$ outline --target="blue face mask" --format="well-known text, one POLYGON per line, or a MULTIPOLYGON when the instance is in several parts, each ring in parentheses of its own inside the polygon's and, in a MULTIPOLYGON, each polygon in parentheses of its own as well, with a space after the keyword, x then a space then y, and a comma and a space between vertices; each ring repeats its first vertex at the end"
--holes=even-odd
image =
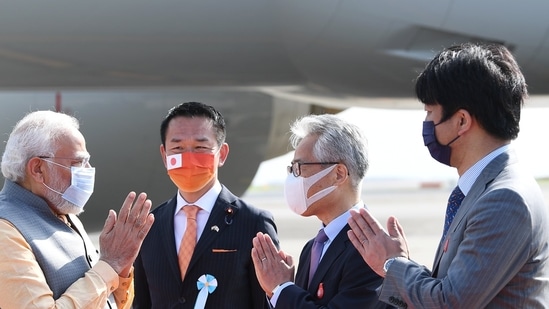
POLYGON ((451 141, 446 145, 442 145, 437 141, 435 133, 435 127, 444 121, 442 121, 435 125, 433 121, 423 121, 423 130, 422 134, 423 136, 424 144, 428 149, 432 157, 439 162, 444 164, 450 166, 451 149, 450 145, 456 140, 460 137, 459 135, 451 141))

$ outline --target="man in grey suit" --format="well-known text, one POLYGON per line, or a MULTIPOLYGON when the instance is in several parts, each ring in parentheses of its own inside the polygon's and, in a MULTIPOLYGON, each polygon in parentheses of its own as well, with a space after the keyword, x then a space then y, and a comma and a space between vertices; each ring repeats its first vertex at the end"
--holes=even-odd
POLYGON ((527 86, 519 67, 510 52, 504 46, 467 43, 444 50, 431 61, 416 82, 416 96, 423 102, 427 113, 423 127, 424 140, 433 158, 442 163, 456 168, 459 175, 458 185, 449 200, 444 232, 437 251, 432 271, 410 260, 403 229, 394 217, 389 218, 386 231, 367 211, 354 212, 349 222, 352 228, 349 237, 368 265, 385 278, 379 293, 382 301, 401 307, 430 308, 549 308, 549 219, 548 210, 538 184, 519 164, 510 144, 518 135, 521 106, 527 95, 527 86))

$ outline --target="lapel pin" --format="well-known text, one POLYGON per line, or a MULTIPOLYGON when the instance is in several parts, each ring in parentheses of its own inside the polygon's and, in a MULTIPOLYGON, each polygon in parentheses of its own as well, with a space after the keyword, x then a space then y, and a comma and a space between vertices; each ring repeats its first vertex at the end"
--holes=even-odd
POLYGON ((234 212, 232 208, 233 207, 228 206, 225 210, 226 213, 225 218, 225 222, 227 225, 231 225, 233 221, 233 218, 234 212))
POLYGON ((219 232, 219 227, 216 225, 215 225, 211 227, 211 230, 217 232, 219 232))
POLYGON ((318 299, 322 299, 324 295, 324 289, 322 281, 319 285, 317 292, 317 297, 318 299))

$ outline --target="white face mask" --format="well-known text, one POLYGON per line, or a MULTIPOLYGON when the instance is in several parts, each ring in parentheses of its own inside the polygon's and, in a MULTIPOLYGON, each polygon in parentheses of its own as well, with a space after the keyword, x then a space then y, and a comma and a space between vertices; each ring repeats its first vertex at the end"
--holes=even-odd
MULTIPOLYGON (((59 192, 51 188, 44 183, 47 188, 56 193, 62 195, 62 198, 71 203, 77 206, 82 209, 92 195, 94 188, 95 172, 95 168, 91 167, 75 167, 70 167, 71 173, 71 185, 66 189, 64 193, 59 192)), ((52 161, 47 161, 54 164, 68 169, 68 167, 58 164, 52 161)))
POLYGON ((83 168, 85 167, 71 167, 71 184, 65 191, 62 196, 63 198, 71 203, 83 208, 91 196, 93 192, 94 188, 95 172, 95 168, 91 167, 83 168))
POLYGON ((307 194, 310 188, 317 182, 332 171, 337 166, 334 165, 306 178, 300 176, 296 177, 291 173, 288 174, 285 183, 285 197, 290 209, 301 216, 307 209, 310 205, 326 196, 336 189, 336 186, 331 186, 324 189, 307 198, 307 194))

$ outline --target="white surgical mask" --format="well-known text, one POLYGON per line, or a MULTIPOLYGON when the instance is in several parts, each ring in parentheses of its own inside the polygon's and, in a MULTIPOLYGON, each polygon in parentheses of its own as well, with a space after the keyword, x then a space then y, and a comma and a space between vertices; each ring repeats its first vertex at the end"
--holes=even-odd
POLYGON ((332 171, 337 166, 334 165, 306 178, 300 176, 296 177, 291 173, 288 174, 285 183, 285 197, 290 209, 301 216, 307 209, 310 205, 326 196, 336 189, 336 186, 331 186, 324 189, 307 198, 307 194, 310 188, 317 182, 332 171))
MULTIPOLYGON (((93 192, 94 188, 95 172, 95 168, 91 167, 80 167, 70 166, 71 174, 71 185, 62 193, 51 188, 44 183, 44 187, 45 186, 52 191, 61 195, 63 199, 81 208, 83 208, 91 196, 93 192)), ((52 161, 46 161, 67 169, 70 168, 52 161)))

